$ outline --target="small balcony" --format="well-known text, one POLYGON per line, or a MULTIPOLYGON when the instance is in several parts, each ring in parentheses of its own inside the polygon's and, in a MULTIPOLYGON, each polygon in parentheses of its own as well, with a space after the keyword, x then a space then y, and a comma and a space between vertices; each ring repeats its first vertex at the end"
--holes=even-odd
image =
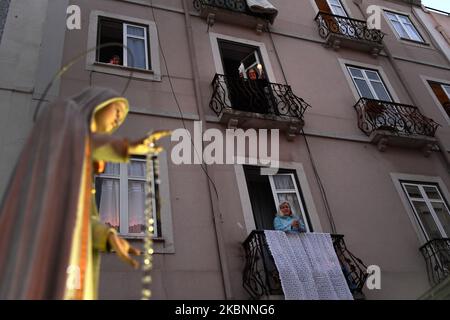
POLYGON ((209 105, 219 118, 220 122, 225 124, 230 128, 235 128, 240 127, 251 128, 279 129, 285 132, 290 140, 300 133, 304 123, 303 117, 306 109, 310 106, 305 101, 294 94, 290 86, 270 82, 261 79, 253 80, 216 74, 212 83, 213 89, 212 97, 209 105))
POLYGON ((358 116, 358 127, 369 137, 371 142, 377 144, 379 151, 385 151, 388 146, 398 146, 411 148, 422 149, 426 157, 430 155, 433 148, 437 143, 435 136, 436 131, 439 126, 435 121, 422 115, 417 107, 408 105, 385 101, 361 98, 355 106, 358 116))
POLYGON ((375 56, 377 56, 383 48, 382 41, 384 37, 384 33, 380 30, 376 29, 369 29, 366 21, 354 19, 342 16, 339 16, 324 12, 319 12, 314 20, 318 23, 319 35, 326 40, 326 45, 336 50, 342 47, 368 52, 375 56))
MULTIPOLYGON (((245 251, 246 261, 243 276, 243 286, 253 300, 268 299, 275 299, 283 296, 283 293, 279 276, 274 260, 269 250, 263 230, 253 230, 244 242, 243 245, 245 251)), ((362 290, 367 278, 367 266, 358 258, 351 253, 347 248, 345 244, 343 235, 331 235, 334 248, 340 263, 343 270, 345 270, 344 275, 347 281, 349 288, 355 299, 365 299, 362 290)))
POLYGON ((450 276, 450 238, 443 238, 441 239, 435 239, 428 242, 420 248, 420 250, 424 257, 426 262, 427 270, 430 283, 434 286, 438 285, 450 276))
POLYGON ((199 12, 201 17, 206 19, 208 25, 210 26, 214 25, 215 21, 220 21, 240 25, 246 27, 255 28, 258 33, 261 33, 269 23, 273 23, 276 14, 264 14, 251 11, 247 4, 246 0, 194 0, 193 3, 194 8, 199 12))

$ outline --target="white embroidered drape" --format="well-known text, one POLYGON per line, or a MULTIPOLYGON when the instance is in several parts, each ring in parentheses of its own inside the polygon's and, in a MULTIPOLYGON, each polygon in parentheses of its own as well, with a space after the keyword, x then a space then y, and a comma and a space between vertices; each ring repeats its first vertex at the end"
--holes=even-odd
POLYGON ((278 270, 282 286, 286 300, 352 300, 353 298, 343 273, 338 259, 334 250, 330 234, 320 233, 302 233, 267 230, 265 232, 266 240, 278 270))

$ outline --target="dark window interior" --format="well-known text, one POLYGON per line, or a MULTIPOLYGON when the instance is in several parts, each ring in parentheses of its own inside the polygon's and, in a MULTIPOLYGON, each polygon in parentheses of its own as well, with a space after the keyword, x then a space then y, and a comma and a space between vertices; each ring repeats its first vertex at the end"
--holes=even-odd
MULTIPOLYGON (((219 47, 222 59, 223 66, 225 75, 235 77, 239 77, 239 67, 242 61, 245 65, 245 62, 250 63, 243 60, 249 60, 251 55, 256 51, 260 61, 263 61, 261 60, 258 48, 251 46, 235 43, 229 41, 219 40, 219 47)), ((246 67, 249 65, 244 66, 246 67)))
MULTIPOLYGON (((98 44, 99 46, 110 43, 118 43, 123 44, 123 23, 119 21, 105 18, 101 18, 99 21, 98 34, 98 44)), ((110 63, 111 59, 116 55, 120 57, 120 65, 123 65, 123 48, 119 46, 110 46, 99 49, 97 52, 97 61, 104 63, 110 63)))
MULTIPOLYGON (((271 188, 268 176, 260 175, 260 167, 254 166, 249 166, 245 165, 244 169, 248 190, 256 227, 259 230, 274 230, 273 221, 278 210, 276 207, 271 188)), ((304 200, 300 188, 296 173, 292 170, 283 169, 279 169, 279 173, 294 173, 297 186, 299 189, 301 200, 305 209, 304 200)), ((309 228, 312 231, 311 223, 307 211, 305 214, 309 228)))

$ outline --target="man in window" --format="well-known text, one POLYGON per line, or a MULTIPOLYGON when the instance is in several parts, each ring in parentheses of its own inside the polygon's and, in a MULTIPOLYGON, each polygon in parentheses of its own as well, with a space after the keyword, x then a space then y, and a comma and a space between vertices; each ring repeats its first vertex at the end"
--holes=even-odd
POLYGON ((306 232, 306 228, 304 223, 298 216, 294 215, 291 209, 290 203, 286 201, 279 204, 279 211, 274 219, 274 226, 275 230, 285 231, 289 231, 306 232))

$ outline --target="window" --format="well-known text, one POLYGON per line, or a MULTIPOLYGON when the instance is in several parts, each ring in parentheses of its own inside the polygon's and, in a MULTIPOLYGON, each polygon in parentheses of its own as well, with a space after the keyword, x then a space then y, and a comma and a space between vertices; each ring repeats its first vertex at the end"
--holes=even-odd
MULTIPOLYGON (((144 215, 145 205, 146 163, 146 159, 134 158, 128 164, 107 163, 104 173, 96 177, 95 181, 96 193, 96 200, 101 220, 106 224, 115 229, 121 234, 125 236, 143 236, 145 232, 145 226, 144 215)), ((161 235, 160 217, 157 217, 158 196, 152 198, 153 217, 156 222, 155 235, 157 237, 161 235)), ((151 177, 152 177, 154 194, 159 195, 158 185, 154 183, 153 166, 151 177)))
POLYGON ((88 52, 86 60, 86 69, 101 73, 111 74, 129 78, 131 71, 127 68, 132 68, 133 72, 132 74, 133 78, 154 81, 161 81, 161 73, 158 34, 155 22, 137 18, 101 11, 94 10, 90 13, 87 48, 94 48, 100 45, 104 45, 114 43, 122 44, 128 48, 128 50, 119 46, 104 46, 97 50, 92 50, 88 52))
POLYGON ((103 47, 98 51, 97 62, 107 63, 142 69, 151 69, 150 67, 148 49, 148 31, 147 27, 138 25, 131 24, 116 20, 101 17, 99 20, 99 28, 98 45, 105 45, 111 43, 123 43, 124 48, 116 47, 103 47))
POLYGON ((336 15, 341 16, 347 17, 347 14, 340 0, 327 0, 328 5, 330 8, 332 13, 336 15))
POLYGON ((273 221, 278 210, 280 202, 287 201, 291 204, 293 213, 302 219, 308 231, 312 231, 310 220, 304 204, 304 200, 299 185, 295 171, 284 169, 279 169, 279 174, 271 176, 260 175, 260 167, 248 166, 244 166, 244 172, 252 209, 256 228, 260 230, 269 230, 273 229, 273 221))
MULTIPOLYGON (((276 207, 279 208, 280 203, 286 201, 290 203, 292 211, 301 218, 302 218, 303 222, 307 221, 306 214, 299 192, 295 178, 294 174, 290 173, 285 174, 280 174, 269 176, 268 175, 276 207)), ((307 231, 309 231, 308 224, 304 223, 307 228, 307 231)))
POLYGON ((444 84, 437 82, 432 81, 428 81, 428 82, 434 93, 437 98, 442 106, 446 114, 450 117, 450 85, 444 84))
POLYGON ((339 0, 315 0, 317 6, 319 10, 319 11, 341 16, 347 17, 348 16, 344 7, 341 1, 339 0))
POLYGON ((346 66, 351 76, 360 96, 366 98, 391 102, 392 100, 391 96, 386 88, 384 83, 379 74, 376 70, 365 69, 351 66, 346 66))
POLYGON ((429 183, 422 183, 401 181, 401 184, 404 191, 415 214, 420 227, 428 240, 443 238, 448 238, 450 235, 450 213, 448 205, 443 196, 437 184, 429 183))
POLYGON ((424 42, 424 41, 420 34, 411 21, 408 16, 385 11, 386 15, 393 26, 396 32, 400 38, 420 42, 424 42))

